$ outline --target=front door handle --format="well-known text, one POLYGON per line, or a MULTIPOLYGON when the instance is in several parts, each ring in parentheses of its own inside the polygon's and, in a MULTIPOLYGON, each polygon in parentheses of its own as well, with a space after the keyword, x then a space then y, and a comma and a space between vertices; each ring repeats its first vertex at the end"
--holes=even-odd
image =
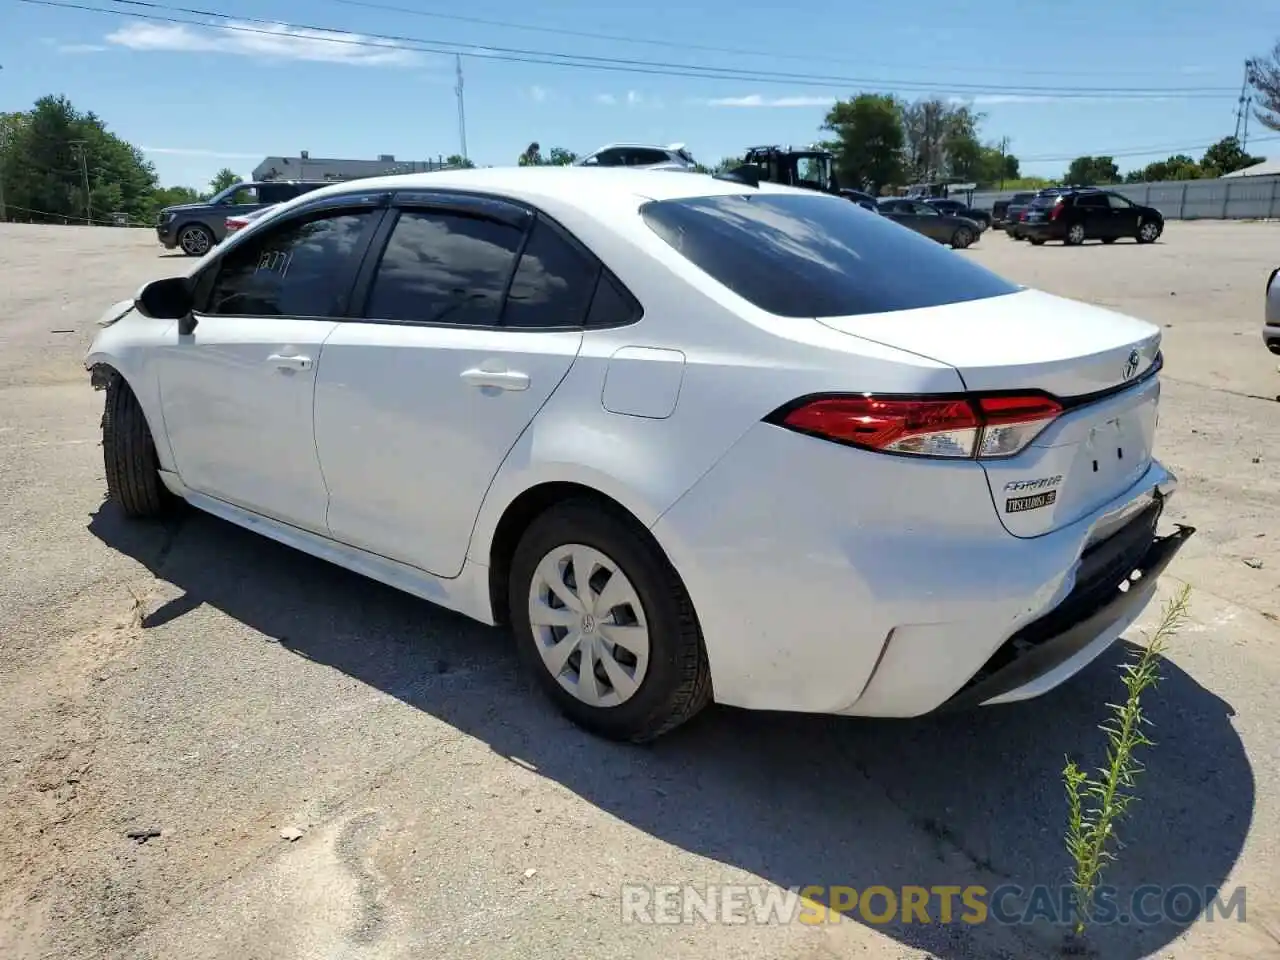
POLYGON ((528 389, 530 382, 529 376, 523 372, 504 370, 500 371, 472 368, 462 372, 461 379, 470 385, 480 387, 489 387, 511 391, 522 391, 528 389))
POLYGON ((266 360, 281 369, 302 370, 306 370, 311 368, 313 360, 309 357, 301 355, 292 355, 272 354, 266 360))

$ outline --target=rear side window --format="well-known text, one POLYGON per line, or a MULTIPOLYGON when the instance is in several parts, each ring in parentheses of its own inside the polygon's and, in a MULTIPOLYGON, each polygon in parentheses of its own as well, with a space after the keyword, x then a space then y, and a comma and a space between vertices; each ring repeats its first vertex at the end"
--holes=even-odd
POLYGON ((591 303, 586 325, 591 328, 620 326, 635 322, 641 315, 642 309, 637 301, 607 271, 601 271, 594 297, 591 303))
POLYGON ((503 311, 502 322, 506 327, 520 328, 580 327, 583 323, 594 291, 599 266, 540 219, 535 222, 514 275, 503 311))
POLYGON ((988 298, 1015 292, 1021 288, 927 238, 842 199, 827 195, 755 194, 651 201, 640 208, 646 224, 673 248, 715 280, 762 310, 786 317, 829 317, 899 311, 988 298))
POLYGON ((507 282, 511 276, 523 231, 516 227, 488 219, 434 211, 406 210, 400 214, 380 260, 365 306, 365 318, 405 322, 487 325, 497 323, 507 282))

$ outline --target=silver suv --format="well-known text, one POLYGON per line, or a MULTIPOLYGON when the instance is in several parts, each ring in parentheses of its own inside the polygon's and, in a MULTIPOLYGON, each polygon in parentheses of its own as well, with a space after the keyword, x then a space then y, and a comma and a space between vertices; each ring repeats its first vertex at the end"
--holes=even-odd
POLYGON ((667 167, 693 169, 697 163, 681 142, 664 146, 636 143, 611 143, 597 149, 576 161, 576 165, 589 166, 622 166, 642 168, 652 168, 667 167))

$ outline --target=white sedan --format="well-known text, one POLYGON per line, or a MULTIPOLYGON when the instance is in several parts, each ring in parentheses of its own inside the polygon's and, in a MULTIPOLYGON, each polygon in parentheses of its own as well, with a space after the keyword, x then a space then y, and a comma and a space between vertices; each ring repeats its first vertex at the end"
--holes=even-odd
POLYGON ((154 517, 180 501, 473 618, 511 626, 519 649, 558 706, 587 729, 622 740, 651 740, 714 701, 746 708, 895 717, 1030 698, 1057 686, 1097 656, 1137 618, 1191 528, 1158 535, 1157 522, 1175 479, 1151 455, 1160 387, 1160 329, 1140 320, 1014 285, 956 253, 841 198, 790 188, 622 169, 568 167, 448 171, 336 184, 292 201, 232 236, 182 277, 155 281, 105 314, 85 364, 106 394, 103 440, 109 496, 130 517, 154 517))

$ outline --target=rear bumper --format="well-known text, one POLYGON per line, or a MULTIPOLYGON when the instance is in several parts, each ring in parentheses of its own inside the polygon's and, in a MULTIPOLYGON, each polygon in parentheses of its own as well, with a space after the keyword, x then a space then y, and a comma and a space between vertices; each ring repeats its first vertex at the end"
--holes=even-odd
POLYGON ((1047 240, 1060 240, 1065 238, 1066 232, 1065 225, 1058 222, 1024 222, 1019 225, 1023 235, 1032 239, 1047 240))
POLYGON ((1014 701, 1040 695, 1076 673, 1102 651, 1142 612, 1153 594, 1157 580, 1196 529, 1179 524, 1174 533, 1161 537, 1153 535, 1161 505, 1158 500, 1147 512, 1082 556, 1080 576, 1071 594, 1047 614, 1023 627, 1001 646, 978 674, 939 709, 952 710, 1014 701))

